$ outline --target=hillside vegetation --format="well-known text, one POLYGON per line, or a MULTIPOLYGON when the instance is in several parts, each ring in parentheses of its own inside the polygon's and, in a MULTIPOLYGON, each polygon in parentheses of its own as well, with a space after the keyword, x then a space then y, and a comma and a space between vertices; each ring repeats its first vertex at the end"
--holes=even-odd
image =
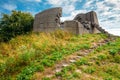
POLYGON ((30 13, 18 11, 12 11, 11 14, 7 14, 3 13, 0 19, 0 42, 3 41, 1 42, 6 42, 10 40, 12 38, 16 37, 17 35, 26 34, 32 31, 33 27, 32 28, 34 19, 33 17, 30 13))
POLYGON ((88 55, 81 58, 75 62, 68 66, 63 68, 60 72, 56 72, 51 78, 44 77, 43 79, 52 80, 57 80, 55 79, 64 80, 120 80, 120 38, 117 38, 115 41, 109 42, 106 44, 102 46, 100 46, 93 51, 88 54, 88 55))
POLYGON ((33 26, 32 28, 33 22, 33 16, 29 13, 18 11, 12 11, 11 14, 3 14, 1 19, 0 20, 0 80, 120 80, 120 38, 116 37, 111 37, 101 33, 99 34, 90 34, 78 35, 74 35, 70 33, 59 30, 56 31, 51 33, 34 33, 32 32, 33 26))
MULTIPOLYGON (((107 36, 103 34, 93 34, 77 35, 73 35, 67 32, 60 31, 56 31, 52 33, 33 33, 26 35, 22 35, 15 38, 12 38, 9 42, 5 43, 4 42, 0 43, 0 80, 26 80, 33 79, 33 75, 37 72, 41 72, 40 73, 44 72, 45 69, 53 66, 58 62, 69 55, 70 55, 75 52, 75 51, 88 49, 92 47, 92 45, 100 41, 101 40, 107 39, 107 36)), ((119 67, 119 62, 120 60, 118 52, 119 50, 119 45, 120 41, 119 39, 115 42, 113 42, 105 45, 97 49, 92 53, 91 54, 89 58, 89 56, 85 58, 84 57, 85 61, 83 59, 83 65, 79 60, 78 63, 74 64, 74 68, 76 69, 82 67, 80 66, 84 67, 82 69, 84 73, 93 73, 91 74, 93 75, 96 73, 101 69, 101 72, 105 70, 103 69, 107 66, 115 64, 115 66, 108 67, 109 69, 107 70, 110 75, 117 73, 115 77, 119 79, 119 74, 117 71, 119 70, 117 66, 118 65, 119 67), (97 66, 102 64, 103 61, 105 65, 101 66, 97 66), (93 61, 90 66, 89 61, 89 60, 91 61, 93 61), (90 68, 90 72, 89 71, 89 66, 90 68), (114 72, 114 69, 115 69, 116 72, 114 72), (92 67, 93 70, 91 70, 92 67), (112 71, 113 69, 113 72, 110 72, 112 71)), ((66 73, 62 73, 62 75, 59 75, 66 78, 65 80, 70 77, 62 76, 63 75, 67 74, 67 71, 66 73)), ((97 75, 101 76, 98 74, 97 74, 97 75)))

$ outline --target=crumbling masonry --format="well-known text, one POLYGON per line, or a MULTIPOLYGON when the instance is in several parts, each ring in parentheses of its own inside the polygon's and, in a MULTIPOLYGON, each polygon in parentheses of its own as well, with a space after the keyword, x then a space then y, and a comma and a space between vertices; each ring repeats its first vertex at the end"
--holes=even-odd
POLYGON ((58 29, 62 29, 63 30, 68 31, 75 34, 93 33, 98 33, 102 32, 103 33, 107 33, 106 31, 99 26, 99 22, 98 21, 96 12, 92 11, 85 14, 81 13, 77 15, 76 16, 74 19, 75 20, 70 20, 62 22, 61 23, 60 18, 62 15, 62 8, 60 7, 56 7, 58 8, 52 8, 41 12, 35 15, 35 17, 33 29, 34 32, 50 32, 54 31, 58 29))

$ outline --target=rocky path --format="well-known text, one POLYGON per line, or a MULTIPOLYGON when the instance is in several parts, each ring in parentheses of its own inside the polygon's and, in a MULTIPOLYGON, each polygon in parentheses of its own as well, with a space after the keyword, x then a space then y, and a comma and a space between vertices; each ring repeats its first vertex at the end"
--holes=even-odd
MULTIPOLYGON (((109 42, 110 41, 112 40, 108 39, 106 40, 100 40, 100 41, 96 43, 92 43, 92 47, 90 49, 84 50, 80 50, 68 56, 67 56, 62 60, 57 63, 52 67, 48 68, 46 68, 44 72, 40 73, 41 72, 38 72, 35 74, 36 80, 40 80, 44 77, 49 77, 49 78, 55 75, 56 72, 60 72, 63 68, 70 65, 70 64, 75 62, 80 59, 80 58, 85 56, 93 51, 100 46, 101 46, 109 42)), ((56 80, 61 80, 59 78, 56 80)))

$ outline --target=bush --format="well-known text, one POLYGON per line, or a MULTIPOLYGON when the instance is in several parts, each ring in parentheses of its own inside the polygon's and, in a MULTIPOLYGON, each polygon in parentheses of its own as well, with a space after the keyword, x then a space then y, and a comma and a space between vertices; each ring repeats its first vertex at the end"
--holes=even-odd
POLYGON ((51 80, 51 79, 47 77, 43 77, 45 78, 42 78, 42 80, 51 80))
POLYGON ((103 54, 97 56, 98 60, 103 60, 107 59, 107 55, 103 54))
POLYGON ((19 11, 11 11, 13 12, 9 15, 7 14, 3 14, 0 22, 0 41, 7 41, 16 36, 21 34, 25 34, 31 31, 32 29, 33 22, 33 18, 31 14, 30 13, 26 13, 19 11))
POLYGON ((91 74, 95 72, 97 70, 93 67, 88 67, 88 68, 83 71, 90 74, 91 74))
POLYGON ((86 58, 81 58, 78 62, 74 63, 78 66, 89 64, 88 63, 88 62, 86 58))
POLYGON ((115 49, 111 49, 109 52, 109 54, 114 56, 117 52, 117 50, 115 49))
POLYGON ((17 76, 17 80, 30 80, 31 76, 33 75, 35 71, 44 71, 44 67, 41 65, 32 65, 30 66, 29 66, 23 69, 21 73, 17 76))

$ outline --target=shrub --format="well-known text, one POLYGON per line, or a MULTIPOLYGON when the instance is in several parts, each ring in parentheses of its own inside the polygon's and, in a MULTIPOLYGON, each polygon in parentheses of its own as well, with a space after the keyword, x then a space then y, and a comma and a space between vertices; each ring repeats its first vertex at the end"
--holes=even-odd
POLYGON ((74 37, 70 38, 70 41, 78 41, 78 39, 75 35, 74 37))
POLYGON ((73 71, 72 76, 76 78, 80 78, 80 74, 76 72, 74 72, 73 71))
POLYGON ((75 64, 79 66, 82 65, 87 64, 88 63, 86 58, 81 58, 80 60, 75 63, 75 64))
POLYGON ((42 65, 37 65, 36 67, 36 71, 40 71, 40 72, 44 71, 44 66, 42 65))
POLYGON ((102 54, 103 55, 99 55, 97 56, 98 60, 102 60, 107 59, 107 56, 102 54))
POLYGON ((54 62, 53 60, 45 59, 44 58, 41 62, 42 65, 49 67, 53 66, 54 62))
POLYGON ((56 77, 61 76, 62 76, 62 72, 56 72, 55 75, 56 77))
MULTIPOLYGON (((24 71, 23 69, 22 72, 17 76, 17 80, 30 80, 30 79, 34 72, 38 70, 40 68, 45 68, 42 66, 36 66, 38 65, 34 66, 36 65, 33 65, 29 66, 25 68, 24 67, 24 71)), ((40 70, 43 71, 43 69, 40 70)))
POLYGON ((115 49, 111 49, 109 52, 109 54, 114 56, 117 52, 117 50, 115 49))
POLYGON ((89 49, 90 47, 90 45, 88 44, 84 44, 83 46, 82 44, 83 49, 89 49))
POLYGON ((21 34, 25 34, 31 31, 32 29, 33 22, 33 18, 31 14, 30 13, 26 13, 19 11, 11 11, 13 12, 9 15, 7 14, 3 14, 2 18, 0 22, 0 40, 3 41, 7 41, 16 36, 21 34))
POLYGON ((84 72, 91 74, 95 72, 97 70, 93 67, 90 67, 86 69, 85 68, 84 72))

